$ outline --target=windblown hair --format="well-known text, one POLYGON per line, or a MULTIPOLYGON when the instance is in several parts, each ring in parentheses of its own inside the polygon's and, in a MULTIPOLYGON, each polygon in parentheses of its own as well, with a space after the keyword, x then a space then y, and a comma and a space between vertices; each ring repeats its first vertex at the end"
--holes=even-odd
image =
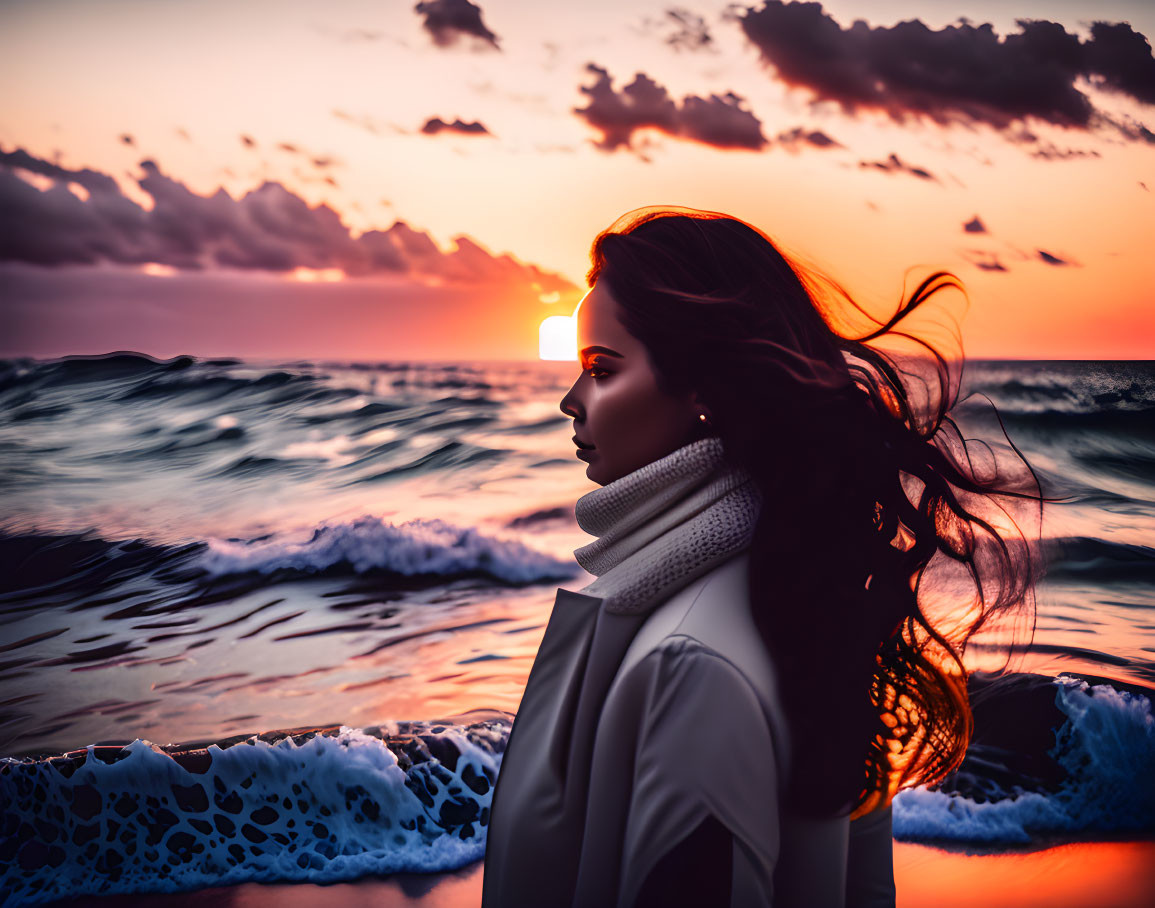
POLYGON ((764 494, 750 558, 750 591, 756 625, 775 663, 790 735, 791 775, 786 802, 805 814, 859 814, 887 805, 899 788, 938 782, 961 763, 973 729, 963 658, 968 641, 983 627, 1034 628, 1034 588, 1040 571, 1036 550, 1019 514, 1024 506, 1041 515, 1043 498, 1035 473, 1014 443, 968 442, 949 413, 958 399, 962 368, 961 344, 954 359, 909 329, 908 316, 946 288, 964 291, 958 279, 945 271, 931 274, 885 319, 873 317, 834 281, 785 257, 765 234, 743 221, 715 212, 666 207, 633 211, 595 237, 586 283, 605 282, 620 306, 623 326, 646 346, 662 390, 675 395, 696 391, 731 463, 749 470, 764 494))

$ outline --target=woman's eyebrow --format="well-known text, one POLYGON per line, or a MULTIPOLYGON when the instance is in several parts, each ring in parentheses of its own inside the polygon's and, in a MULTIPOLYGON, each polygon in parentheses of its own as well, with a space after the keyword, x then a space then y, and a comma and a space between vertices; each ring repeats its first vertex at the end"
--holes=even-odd
POLYGON ((602 353, 622 358, 624 358, 624 355, 607 347, 598 345, 595 345, 584 348, 581 352, 583 358, 595 353, 602 353))

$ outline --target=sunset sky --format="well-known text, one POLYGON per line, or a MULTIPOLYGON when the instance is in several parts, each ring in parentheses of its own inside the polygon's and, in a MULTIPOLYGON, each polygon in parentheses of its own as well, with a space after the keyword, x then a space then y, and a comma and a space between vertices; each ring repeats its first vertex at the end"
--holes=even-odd
POLYGON ((962 328, 968 356, 1042 358, 1154 358, 1155 341, 1155 6, 1144 0, 976 0, 918 3, 876 2, 664 4, 650 0, 389 2, 257 0, 2 0, 0 9, 0 356, 53 356, 116 350, 271 359, 483 360, 536 358, 541 320, 570 313, 583 292, 590 240, 620 215, 642 205, 675 204, 722 211, 745 219, 882 311, 925 269, 946 268, 963 278, 972 302, 962 328))

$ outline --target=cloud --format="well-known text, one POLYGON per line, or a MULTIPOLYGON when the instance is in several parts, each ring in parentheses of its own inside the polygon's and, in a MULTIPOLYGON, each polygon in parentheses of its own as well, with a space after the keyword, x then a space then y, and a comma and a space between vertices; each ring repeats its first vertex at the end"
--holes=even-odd
POLYGON ((662 24, 672 23, 676 28, 665 39, 665 43, 670 45, 675 51, 714 51, 714 38, 710 36, 710 31, 707 27, 705 18, 680 7, 665 10, 665 19, 662 24))
MULTIPOLYGON (((1000 130, 1030 117, 1065 127, 1090 128, 1104 122, 1104 117, 1075 83, 1080 78, 1148 104, 1155 103, 1155 63, 1148 40, 1125 23, 1094 23, 1090 40, 1082 41, 1059 24, 1044 20, 1017 20, 1019 31, 1000 37, 988 23, 976 27, 965 21, 935 30, 915 19, 888 26, 872 26, 860 19, 844 29, 819 3, 766 0, 761 8, 741 8, 729 14, 782 82, 811 91, 816 100, 837 102, 848 114, 864 108, 883 111, 899 122, 908 117, 927 117, 939 123, 986 123, 1000 130)), ((1144 138, 1138 123, 1132 138, 1144 138)))
POLYGON ((776 137, 776 141, 791 150, 797 150, 798 146, 804 144, 817 148, 840 148, 844 146, 823 132, 816 130, 807 130, 802 127, 796 127, 790 130, 781 133, 776 137))
POLYGON ((513 285, 357 280, 330 282, 279 280, 265 273, 220 271, 161 273, 96 265, 49 269, 24 264, 0 262, 0 283, 5 289, 2 306, 5 331, 0 332, 0 356, 54 356, 138 349, 162 357, 177 355, 311 361, 421 361, 528 360, 537 356, 538 327, 544 315, 572 309, 571 291, 562 306, 543 304, 533 283, 513 285))
POLYGON ((427 0, 417 4, 414 8, 415 12, 424 17, 423 26, 430 34, 435 44, 441 48, 455 45, 462 35, 470 35, 500 50, 497 36, 483 24, 481 8, 467 0, 427 0))
POLYGON ((1149 40, 1126 23, 1094 22, 1091 27, 1092 39, 1083 45, 1087 57, 1086 74, 1098 77, 1104 87, 1129 95, 1147 104, 1155 104, 1155 60, 1149 40))
MULTIPOLYGON (((316 169, 324 169, 336 166, 342 166, 342 162, 332 154, 316 155, 303 149, 298 145, 287 142, 280 142, 275 146, 278 150, 304 158, 316 169)), ((247 144, 252 142, 255 146, 255 142, 247 137, 241 137, 247 144)))
POLYGON ((859 161, 859 167, 876 169, 886 172, 903 172, 924 180, 938 181, 935 176, 923 168, 912 166, 902 161, 896 154, 891 153, 886 161, 859 161))
POLYGON ((963 226, 964 231, 968 233, 988 233, 987 229, 977 214, 973 219, 965 223, 963 226))
POLYGON ((466 123, 459 119, 455 119, 451 124, 435 117, 428 120, 421 128, 421 132, 428 135, 435 135, 446 130, 468 135, 480 134, 485 135, 491 135, 490 131, 480 122, 466 123))
POLYGON ((673 137, 686 139, 722 148, 762 149, 769 143, 762 134, 760 121, 750 111, 741 109, 742 98, 731 91, 721 96, 713 94, 707 99, 691 95, 684 98, 680 106, 670 97, 667 89, 640 72, 619 92, 615 91, 608 71, 590 62, 585 69, 598 77, 594 85, 578 87, 590 99, 586 108, 574 108, 573 112, 602 133, 602 139, 594 144, 605 151, 613 151, 622 146, 630 147, 633 132, 651 127, 673 137))
POLYGON ((1031 157, 1046 160, 1064 160, 1091 157, 1097 158, 1102 156, 1097 150, 1067 149, 1061 149, 1051 143, 1041 144, 1037 150, 1031 152, 1031 157))
POLYGON ((1069 262, 1040 249, 1036 250, 1038 257, 1044 262, 1051 265, 1060 266, 1064 266, 1070 264, 1069 262))
POLYGON ((989 250, 971 248, 961 251, 962 257, 975 267, 983 271, 991 272, 1008 273, 1009 269, 1001 262, 997 254, 989 250))
POLYGON ((158 264, 186 271, 205 271, 220 267, 284 273, 299 269, 339 269, 351 276, 391 274, 451 282, 516 282, 541 284, 543 292, 568 291, 573 286, 563 278, 518 261, 508 254, 495 256, 467 236, 454 237, 455 249, 443 253, 428 235, 399 220, 386 230, 370 230, 354 238, 336 211, 324 204, 312 206, 278 182, 267 182, 236 200, 221 188, 210 196, 198 195, 165 173, 152 161, 142 161, 138 185, 154 202, 150 211, 126 197, 112 178, 96 171, 65 169, 19 150, 0 152, 0 260, 50 266, 107 262, 124 265, 158 264), (18 174, 21 170, 53 181, 43 192, 18 174), (83 200, 67 188, 73 182, 88 192, 83 200))

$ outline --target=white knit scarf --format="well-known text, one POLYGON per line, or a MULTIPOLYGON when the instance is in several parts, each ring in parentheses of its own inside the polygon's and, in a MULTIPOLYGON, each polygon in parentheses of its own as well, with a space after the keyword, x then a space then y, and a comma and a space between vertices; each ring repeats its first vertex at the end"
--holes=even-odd
POLYGON ((619 614, 643 614, 698 577, 750 546, 761 505, 761 493, 750 474, 724 462, 721 439, 713 435, 686 445, 577 499, 575 510, 578 526, 598 539, 573 551, 578 564, 598 578, 580 591, 603 599, 606 611, 619 614))

